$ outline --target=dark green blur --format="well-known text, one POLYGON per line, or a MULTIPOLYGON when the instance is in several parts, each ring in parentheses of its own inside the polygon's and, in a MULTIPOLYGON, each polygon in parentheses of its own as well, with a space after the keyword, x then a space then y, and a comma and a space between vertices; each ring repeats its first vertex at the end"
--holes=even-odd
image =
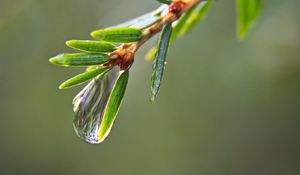
POLYGON ((144 54, 152 47, 149 43, 140 50, 130 73, 129 82, 122 106, 111 133, 104 143, 97 145, 88 145, 76 137, 73 127, 72 99, 81 89, 58 90, 58 85, 64 80, 83 71, 83 68, 66 68, 53 65, 48 62, 49 58, 61 53, 74 52, 65 45, 65 41, 76 39, 80 40, 91 39, 90 32, 120 23, 155 9, 159 4, 152 0, 0 0, 0 175, 24 174, 35 175, 131 175, 135 174, 148 175, 256 175, 264 174, 281 175, 295 175, 300 173, 300 140, 299 136, 300 108, 300 0, 274 0, 265 2, 265 6, 254 28, 242 43, 236 37, 236 14, 234 1, 217 0, 213 3, 205 21, 194 28, 190 34, 172 44, 168 53, 168 61, 159 95, 155 104, 151 104, 149 95, 151 80, 152 64, 144 61, 144 54))

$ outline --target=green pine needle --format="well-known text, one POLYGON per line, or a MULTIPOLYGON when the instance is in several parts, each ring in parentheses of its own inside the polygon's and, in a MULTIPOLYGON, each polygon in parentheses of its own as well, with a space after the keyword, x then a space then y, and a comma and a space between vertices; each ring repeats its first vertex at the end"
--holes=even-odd
POLYGON ((109 71, 111 69, 109 68, 98 67, 96 69, 85 72, 67 80, 60 85, 59 88, 60 89, 71 88, 80 85, 97 76, 102 75, 109 71))
POLYGON ((113 88, 104 111, 102 120, 101 125, 99 131, 98 138, 99 142, 102 142, 108 135, 109 134, 113 124, 115 120, 119 110, 122 103, 129 77, 129 70, 127 70, 122 73, 121 74, 117 80, 113 88))
POLYGON ((107 54, 97 53, 75 53, 71 54, 61 54, 49 59, 50 62, 61 66, 67 66, 65 67, 72 66, 83 66, 96 65, 103 64, 109 61, 110 59, 110 58, 107 54))
POLYGON ((159 1, 160 3, 169 4, 173 2, 174 1, 170 0, 156 0, 159 1))
POLYGON ((136 42, 142 39, 142 32, 140 29, 136 28, 107 28, 109 29, 104 29, 95 31, 91 33, 91 36, 96 39, 112 42, 119 43, 125 43, 136 42))
POLYGON ((154 102, 156 97, 157 97, 158 93, 161 83, 165 66, 166 59, 169 45, 172 32, 172 24, 169 24, 165 25, 161 34, 160 41, 159 40, 158 50, 156 56, 156 61, 153 67, 154 68, 151 80, 152 81, 151 86, 151 101, 154 102))
POLYGON ((117 47, 113 44, 109 42, 101 41, 83 40, 71 40, 66 42, 66 45, 74 49, 86 52, 101 52, 99 53, 108 52, 113 52, 116 48, 117 47))
POLYGON ((240 40, 243 40, 246 36, 255 23, 256 20, 262 8, 264 1, 265 0, 236 0, 237 8, 237 35, 240 40))

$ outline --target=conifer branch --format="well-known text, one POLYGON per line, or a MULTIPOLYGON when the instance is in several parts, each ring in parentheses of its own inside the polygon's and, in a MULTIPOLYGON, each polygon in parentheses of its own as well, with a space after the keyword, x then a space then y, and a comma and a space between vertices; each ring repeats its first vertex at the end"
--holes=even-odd
POLYGON ((116 50, 110 54, 113 59, 109 64, 108 62, 109 65, 119 64, 120 68, 123 69, 128 69, 131 65, 133 62, 135 53, 136 53, 139 48, 156 34, 160 32, 165 24, 169 24, 177 20, 186 12, 193 7, 197 5, 202 1, 200 0, 177 0, 179 1, 174 1, 168 5, 168 7, 165 14, 161 16, 160 20, 157 21, 142 31, 142 39, 139 41, 135 43, 129 43, 123 44, 116 50))

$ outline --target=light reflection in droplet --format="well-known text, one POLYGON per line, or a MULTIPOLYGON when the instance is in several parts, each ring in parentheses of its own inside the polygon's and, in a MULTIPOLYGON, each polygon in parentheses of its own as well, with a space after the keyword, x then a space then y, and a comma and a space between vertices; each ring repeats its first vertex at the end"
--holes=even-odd
POLYGON ((106 74, 101 77, 98 77, 93 80, 75 97, 73 101, 74 107, 73 109, 75 113, 74 124, 74 128, 78 136, 85 141, 89 143, 94 144, 100 143, 98 136, 100 125, 102 120, 103 112, 107 103, 110 94, 114 85, 114 84, 120 73, 119 68, 114 68, 106 74))

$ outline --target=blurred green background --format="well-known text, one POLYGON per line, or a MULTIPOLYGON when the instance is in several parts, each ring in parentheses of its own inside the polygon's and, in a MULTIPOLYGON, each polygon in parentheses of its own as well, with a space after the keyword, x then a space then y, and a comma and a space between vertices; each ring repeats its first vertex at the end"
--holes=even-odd
POLYGON ((0 0, 0 175, 18 174, 69 175, 85 174, 96 175, 138 174, 147 175, 161 174, 166 175, 283 175, 295 175, 300 173, 300 141, 299 134, 300 102, 300 0, 277 0, 267 1, 255 27, 244 42, 238 42, 235 35, 235 5, 233 0, 216 0, 209 12, 206 20, 195 28, 190 34, 173 44, 168 56, 168 63, 159 97, 154 105, 149 102, 149 93, 151 70, 151 63, 144 61, 143 57, 150 44, 143 47, 137 56, 132 71, 124 102, 111 134, 102 145, 89 145, 78 139, 74 132, 72 124, 73 117, 71 101, 80 88, 60 91, 56 88, 63 80, 82 71, 82 69, 57 67, 48 63, 48 58, 62 52, 73 51, 64 45, 65 41, 71 39, 89 39, 89 33, 93 30, 113 25, 155 9, 159 5, 153 0, 0 0))

